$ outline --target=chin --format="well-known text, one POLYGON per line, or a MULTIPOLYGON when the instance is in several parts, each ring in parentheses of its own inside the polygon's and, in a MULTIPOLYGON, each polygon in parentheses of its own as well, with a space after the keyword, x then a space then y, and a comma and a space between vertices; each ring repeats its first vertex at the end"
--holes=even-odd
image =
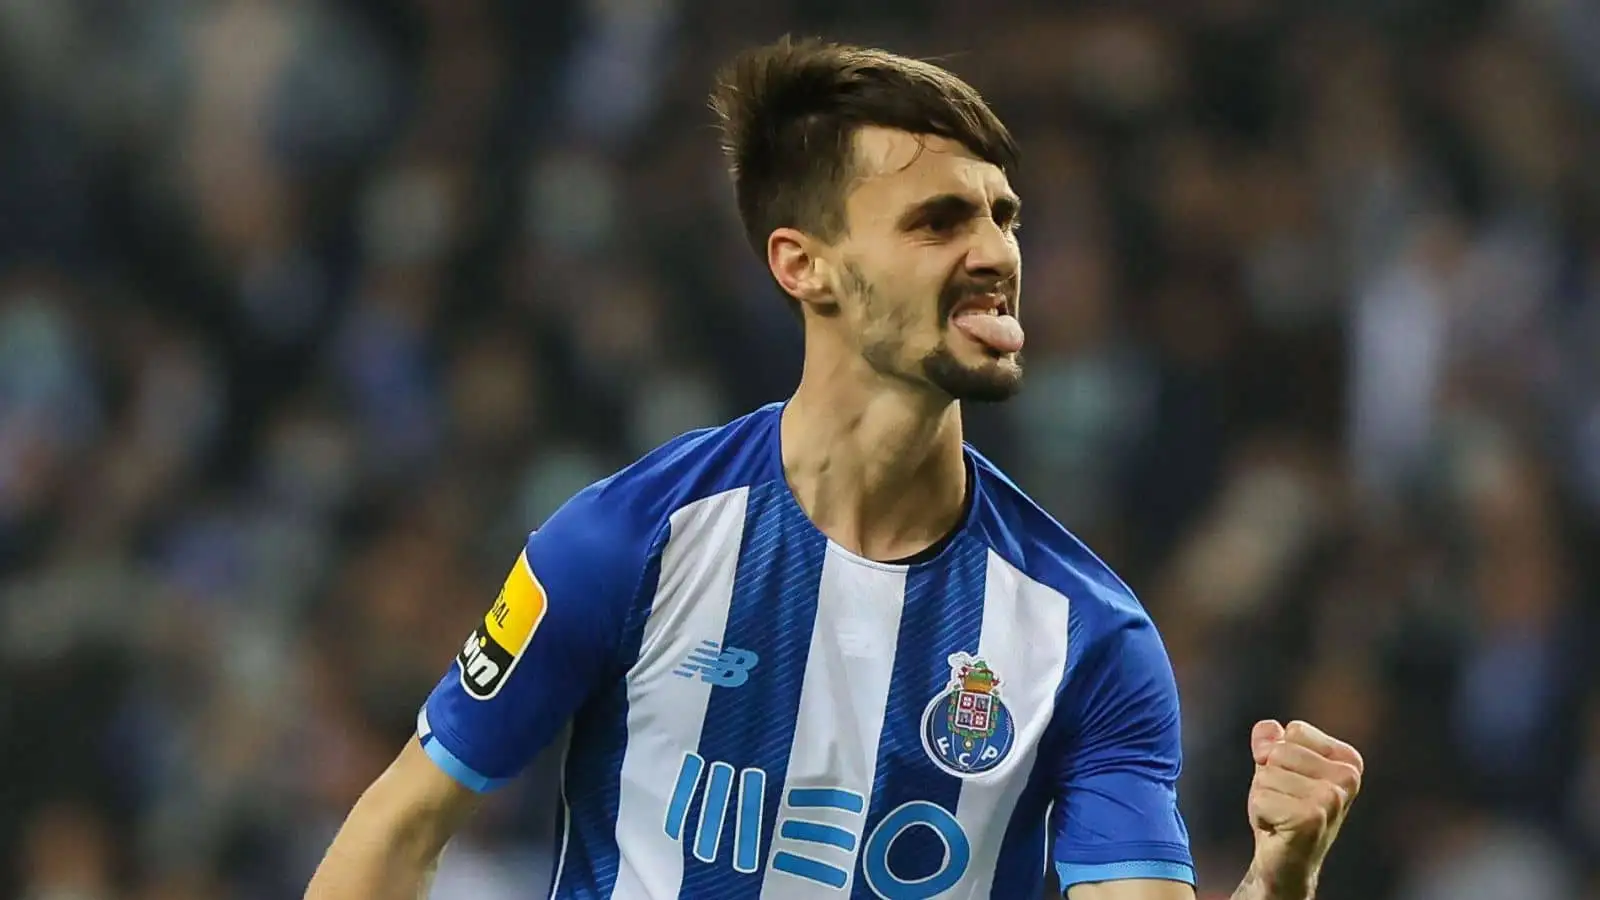
POLYGON ((961 362, 949 351, 932 353, 924 359, 923 370, 928 381, 959 401, 986 403, 1002 402, 1016 395, 1022 387, 1023 371, 1020 356, 1015 354, 1005 358, 990 357, 980 362, 961 362))

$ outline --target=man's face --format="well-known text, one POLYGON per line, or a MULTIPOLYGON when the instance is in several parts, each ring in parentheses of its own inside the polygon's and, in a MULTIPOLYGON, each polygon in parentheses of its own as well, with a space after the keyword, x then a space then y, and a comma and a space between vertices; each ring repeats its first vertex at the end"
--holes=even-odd
POLYGON ((1001 168, 978 158, 956 141, 881 128, 864 128, 856 136, 856 174, 846 198, 847 233, 830 250, 838 273, 833 291, 864 359, 880 374, 936 388, 959 400, 1000 401, 1014 395, 1021 384, 1020 255, 1015 234, 1019 202, 1001 168))

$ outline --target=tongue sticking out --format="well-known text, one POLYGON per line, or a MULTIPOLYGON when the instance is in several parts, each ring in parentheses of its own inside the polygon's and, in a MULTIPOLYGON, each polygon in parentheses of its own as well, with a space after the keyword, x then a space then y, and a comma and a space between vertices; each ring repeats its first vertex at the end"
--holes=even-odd
POLYGON ((952 324, 970 337, 996 351, 1003 353, 1017 352, 1022 349, 1024 342, 1024 333, 1017 319, 1009 314, 994 315, 987 311, 975 310, 957 313, 953 318, 952 324))

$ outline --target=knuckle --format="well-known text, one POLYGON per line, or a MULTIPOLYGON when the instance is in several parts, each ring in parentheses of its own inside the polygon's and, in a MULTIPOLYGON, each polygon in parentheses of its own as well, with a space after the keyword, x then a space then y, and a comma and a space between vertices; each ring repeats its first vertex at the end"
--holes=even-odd
POLYGON ((1309 830, 1322 830, 1326 825, 1328 813, 1319 803, 1307 800, 1296 805, 1290 820, 1297 823, 1302 828, 1309 830))
POLYGON ((1347 766, 1337 761, 1318 756, 1311 763, 1311 770, 1307 772, 1320 780, 1337 783, 1341 781, 1350 773, 1347 766))
POLYGON ((1364 764, 1360 751, 1353 745, 1345 741, 1329 736, 1329 741, 1331 750, 1334 754, 1353 765, 1360 766, 1364 764))
POLYGON ((1349 794, 1353 795, 1359 792, 1362 784, 1362 771, 1356 766, 1349 764, 1344 764, 1336 783, 1349 794))
POLYGON ((1349 746, 1350 754, 1353 760, 1352 764, 1358 774, 1364 773, 1365 765, 1364 757, 1360 751, 1353 746, 1349 746))
POLYGON ((1342 789, 1330 783, 1323 783, 1317 793, 1318 807, 1325 812, 1337 812, 1343 808, 1345 800, 1345 794, 1342 789))
POLYGON ((1297 720, 1291 724, 1296 741, 1310 747, 1322 747, 1332 742, 1332 738, 1314 725, 1304 720, 1297 720))

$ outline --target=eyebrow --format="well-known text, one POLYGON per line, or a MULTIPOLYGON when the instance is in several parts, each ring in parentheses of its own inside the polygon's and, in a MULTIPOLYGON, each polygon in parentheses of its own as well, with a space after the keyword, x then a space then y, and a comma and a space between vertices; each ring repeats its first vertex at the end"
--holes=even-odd
MULTIPOLYGON (((975 216, 979 211, 981 206, 964 194, 946 193, 931 197, 910 207, 899 219, 898 225, 903 229, 912 229, 929 219, 939 217, 961 218, 975 216)), ((991 206, 992 216, 1002 222, 1015 219, 1020 212, 1021 199, 1015 195, 1007 193, 996 198, 991 206)))

